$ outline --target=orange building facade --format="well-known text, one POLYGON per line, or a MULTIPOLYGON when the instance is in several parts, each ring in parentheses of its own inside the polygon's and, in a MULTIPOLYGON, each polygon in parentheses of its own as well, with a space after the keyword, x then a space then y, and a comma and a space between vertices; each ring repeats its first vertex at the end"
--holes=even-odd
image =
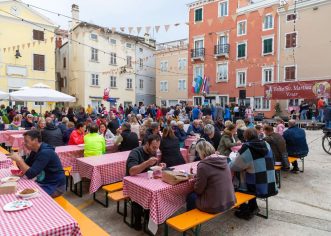
POLYGON ((189 4, 189 47, 188 70, 189 77, 188 81, 189 95, 194 105, 213 104, 219 103, 223 106, 226 104, 237 104, 253 107, 256 113, 263 112, 267 118, 274 115, 274 108, 276 101, 267 100, 264 96, 264 84, 269 83, 278 82, 279 78, 277 73, 278 57, 277 51, 278 39, 278 16, 277 9, 279 5, 279 1, 275 0, 254 1, 244 0, 201 0, 189 4), (209 88, 205 93, 194 91, 192 88, 197 86, 195 82, 198 76, 207 77, 209 88))

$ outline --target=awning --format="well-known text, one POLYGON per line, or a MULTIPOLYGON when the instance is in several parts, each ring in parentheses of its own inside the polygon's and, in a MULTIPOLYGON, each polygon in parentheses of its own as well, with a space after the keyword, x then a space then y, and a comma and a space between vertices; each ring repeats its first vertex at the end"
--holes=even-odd
POLYGON ((311 81, 302 81, 288 82, 276 83, 268 84, 264 85, 265 93, 265 97, 268 99, 299 99, 297 98, 306 99, 316 99, 322 97, 326 98, 330 98, 331 88, 331 80, 315 80, 311 81))

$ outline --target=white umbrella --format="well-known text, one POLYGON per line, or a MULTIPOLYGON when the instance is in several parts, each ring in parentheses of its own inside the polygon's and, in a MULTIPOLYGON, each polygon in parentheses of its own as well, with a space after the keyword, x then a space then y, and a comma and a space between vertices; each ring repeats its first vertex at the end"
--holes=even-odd
MULTIPOLYGON (((9 94, 10 98, 10 100, 14 101, 35 102, 75 102, 76 98, 61 92, 52 89, 48 86, 40 83, 36 84, 30 88, 27 87, 18 91, 15 91, 9 94)), ((41 104, 40 106, 40 114, 41 112, 41 104)))
POLYGON ((0 100, 3 100, 8 99, 9 95, 10 94, 0 91, 0 100))
POLYGON ((43 84, 36 84, 30 88, 26 88, 18 91, 15 91, 9 94, 11 100, 14 101, 37 102, 75 102, 76 98, 71 96, 52 89, 48 86, 43 84))

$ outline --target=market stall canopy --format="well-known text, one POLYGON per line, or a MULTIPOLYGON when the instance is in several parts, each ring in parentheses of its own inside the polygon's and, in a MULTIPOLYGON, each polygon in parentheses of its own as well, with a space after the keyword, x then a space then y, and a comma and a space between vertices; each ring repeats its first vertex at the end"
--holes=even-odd
POLYGON ((13 92, 9 94, 10 98, 10 100, 14 101, 35 102, 75 102, 76 98, 71 96, 52 89, 49 86, 39 83, 37 84, 36 84, 30 88, 26 88, 18 91, 13 92))
POLYGON ((298 98, 307 99, 316 99, 322 97, 327 98, 331 98, 331 80, 316 80, 312 81, 302 81, 286 82, 266 84, 264 85, 265 93, 265 97, 268 99, 300 99, 298 98))
POLYGON ((10 94, 0 91, 0 100, 3 100, 8 99, 9 95, 10 94))

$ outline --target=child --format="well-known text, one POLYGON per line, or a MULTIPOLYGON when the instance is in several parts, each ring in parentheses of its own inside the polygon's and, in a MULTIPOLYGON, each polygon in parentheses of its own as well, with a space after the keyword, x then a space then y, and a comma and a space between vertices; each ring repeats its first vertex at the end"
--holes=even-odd
POLYGON ((255 128, 257 131, 259 140, 263 140, 264 136, 264 132, 262 128, 262 125, 256 125, 255 128))
POLYGON ((276 127, 276 128, 275 132, 281 135, 283 135, 285 128, 284 122, 280 117, 276 117, 275 119, 277 124, 276 127))

